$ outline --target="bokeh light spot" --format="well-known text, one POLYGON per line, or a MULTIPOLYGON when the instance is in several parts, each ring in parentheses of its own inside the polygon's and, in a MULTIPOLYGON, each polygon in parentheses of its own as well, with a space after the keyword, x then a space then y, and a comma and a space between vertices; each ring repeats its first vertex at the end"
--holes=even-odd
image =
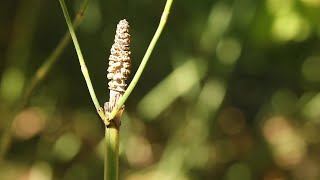
POLYGON ((48 163, 44 162, 36 162, 32 167, 30 173, 30 175, 29 180, 51 180, 52 178, 52 169, 48 163))
POLYGON ((302 110, 303 114, 307 117, 315 121, 320 122, 319 116, 320 118, 320 110, 319 112, 320 106, 320 93, 317 94, 312 98, 308 101, 302 110))
POLYGON ((213 79, 208 80, 204 86, 199 96, 199 100, 196 106, 195 107, 200 112, 198 116, 204 119, 205 119, 213 113, 217 111, 221 104, 225 96, 226 88, 224 82, 220 80, 212 78, 213 79), (210 98, 210 100, 207 99, 210 98))
POLYGON ((235 63, 235 62, 239 57, 241 53, 241 45, 239 41, 233 38, 227 38, 219 41, 216 51, 218 59, 224 64, 227 65, 231 65, 235 63))
POLYGON ((138 105, 138 110, 141 115, 145 118, 150 120, 155 118, 157 116, 162 112, 173 102, 180 96, 184 95, 202 79, 207 70, 204 64, 202 59, 191 58, 183 64, 177 68, 143 98, 138 105))
POLYGON ((229 6, 223 3, 219 3, 215 5, 214 5, 209 16, 207 24, 207 27, 204 32, 201 38, 201 42, 200 43, 203 49, 210 52, 216 46, 217 38, 221 36, 226 30, 230 23, 232 15, 232 12, 229 6))
POLYGON ((320 65, 320 57, 318 56, 312 56, 314 57, 310 57, 305 60, 302 67, 302 74, 306 81, 313 82, 320 82, 320 73, 319 69, 320 65))
POLYGON ((272 150, 275 162, 283 168, 292 168, 296 165, 301 162, 305 154, 306 150, 305 143, 294 127, 290 124, 290 120, 284 117, 280 116, 276 116, 266 120, 263 127, 263 133, 272 150))
POLYGON ((153 160, 153 154, 151 145, 149 141, 143 137, 141 136, 131 136, 129 138, 126 150, 125 149, 126 156, 130 165, 134 167, 142 167, 150 164, 153 160))
POLYGON ((32 107, 25 110, 18 114, 15 118, 13 122, 13 127, 14 135, 17 137, 21 139, 27 139, 31 138, 41 132, 45 126, 45 121, 43 113, 39 108, 32 107))
POLYGON ((276 16, 280 16, 281 15, 286 14, 292 10, 293 2, 293 0, 267 0, 266 3, 267 9, 268 7, 269 12, 276 16))
POLYGON ((275 41, 287 41, 292 40, 299 41, 303 40, 307 38, 310 32, 310 30, 309 23, 299 15, 298 14, 294 12, 290 12, 290 13, 284 15, 278 16, 275 19, 272 26, 272 35, 275 41))
POLYGON ((75 135, 71 133, 67 133, 67 134, 62 135, 56 142, 53 149, 53 152, 57 159, 61 160, 62 161, 68 161, 72 159, 79 151, 81 146, 81 142, 78 136, 75 136, 75 135))
POLYGON ((23 87, 24 81, 25 80, 23 75, 21 71, 19 69, 13 68, 8 68, 4 73, 1 81, 0 88, 0 92, 3 99, 10 102, 16 99, 21 93, 23 87))

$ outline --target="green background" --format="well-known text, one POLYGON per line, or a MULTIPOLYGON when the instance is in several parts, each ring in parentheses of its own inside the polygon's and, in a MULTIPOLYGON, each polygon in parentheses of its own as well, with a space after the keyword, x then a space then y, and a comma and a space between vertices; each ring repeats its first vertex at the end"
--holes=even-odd
MULTIPOLYGON (((120 179, 135 180, 153 179, 192 180, 214 179, 221 180, 281 180, 294 179, 315 180, 320 179, 320 134, 318 130, 320 126, 320 40, 320 0, 314 0, 185 0, 175 0, 166 26, 153 52, 143 75, 126 103, 126 112, 122 117, 120 151, 120 179)), ((44 80, 36 87, 27 106, 23 109, 16 110, 23 102, 21 95, 37 70, 57 45, 67 29, 59 1, 25 0, 1 1, 0 10, 0 133, 4 133, 7 122, 13 121, 11 130, 12 142, 7 154, 0 163, 0 179, 48 180, 53 179, 103 179, 103 147, 104 125, 95 111, 79 66, 76 53, 72 43, 67 46, 44 80)), ((115 1, 91 0, 85 12, 83 21, 76 32, 96 93, 101 104, 108 100, 109 93, 107 87, 106 70, 117 22, 125 18, 130 23, 132 72, 136 70, 158 25, 165 2, 161 1, 115 1)), ((76 14, 82 1, 66 1, 71 17, 76 14)))

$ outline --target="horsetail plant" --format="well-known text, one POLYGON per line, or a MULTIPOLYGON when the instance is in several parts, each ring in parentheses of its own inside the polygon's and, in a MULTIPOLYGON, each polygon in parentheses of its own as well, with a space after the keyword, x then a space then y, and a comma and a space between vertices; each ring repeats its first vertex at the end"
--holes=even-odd
POLYGON ((109 116, 113 109, 114 109, 118 106, 118 102, 122 97, 125 91, 127 85, 125 81, 127 80, 130 73, 131 62, 130 57, 130 43, 129 24, 125 19, 121 20, 117 26, 115 38, 111 50, 111 54, 109 57, 109 64, 107 78, 110 80, 108 84, 110 90, 110 94, 109 101, 104 104, 104 108, 106 117, 105 121, 110 121, 110 125, 106 126, 105 133, 106 155, 105 153, 105 173, 104 175, 105 179, 118 179, 118 168, 119 146, 119 141, 120 119, 124 109, 124 105, 118 113, 116 117, 112 119, 109 119, 109 116))
POLYGON ((157 29, 154 35, 142 60, 136 73, 127 89, 126 88, 127 85, 125 81, 130 73, 131 60, 130 59, 130 45, 129 24, 125 19, 120 21, 117 27, 114 44, 112 45, 111 54, 109 57, 109 64, 107 77, 110 81, 108 84, 110 91, 110 95, 109 102, 104 103, 104 110, 100 105, 94 91, 88 71, 86 67, 84 59, 68 13, 64 0, 59 0, 67 24, 78 56, 79 63, 81 67, 81 70, 87 85, 91 98, 100 117, 103 121, 105 125, 105 142, 106 146, 104 176, 104 180, 118 180, 119 148, 119 141, 120 119, 124 109, 124 104, 138 82, 160 35, 166 23, 173 0, 167 0, 157 29))

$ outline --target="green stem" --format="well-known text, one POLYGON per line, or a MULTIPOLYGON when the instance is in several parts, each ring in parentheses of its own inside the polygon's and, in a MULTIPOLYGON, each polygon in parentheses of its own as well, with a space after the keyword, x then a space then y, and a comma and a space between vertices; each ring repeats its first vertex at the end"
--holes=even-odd
POLYGON ((105 151, 104 174, 104 180, 118 180, 119 157, 119 131, 120 129, 114 125, 111 124, 110 126, 105 128, 105 143, 106 147, 105 151))
POLYGON ((91 98, 99 115, 103 121, 105 118, 105 116, 102 108, 99 103, 94 91, 94 89, 92 85, 88 70, 85 64, 85 63, 79 44, 71 22, 70 17, 65 4, 64 0, 59 0, 61 7, 63 11, 64 16, 69 29, 70 34, 74 44, 77 54, 78 58, 82 73, 86 82, 91 98))
POLYGON ((109 117, 109 119, 113 119, 124 104, 127 99, 135 87, 141 76, 153 50, 163 30, 166 23, 173 0, 167 0, 164 10, 162 14, 160 22, 156 31, 143 58, 137 71, 130 84, 125 92, 123 96, 119 101, 119 103, 116 108, 114 108, 109 117))

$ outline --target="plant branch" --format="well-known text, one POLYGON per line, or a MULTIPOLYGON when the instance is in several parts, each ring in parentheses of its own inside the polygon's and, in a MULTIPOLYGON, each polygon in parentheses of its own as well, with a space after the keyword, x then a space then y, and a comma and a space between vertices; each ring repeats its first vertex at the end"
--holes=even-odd
POLYGON ((61 7, 63 11, 64 16, 70 32, 71 37, 73 41, 77 54, 78 58, 82 73, 86 82, 91 98, 99 115, 103 121, 105 118, 105 116, 103 110, 100 105, 94 91, 94 89, 92 85, 88 70, 85 64, 85 63, 79 44, 75 33, 71 23, 70 17, 65 4, 64 0, 59 0, 61 7))

